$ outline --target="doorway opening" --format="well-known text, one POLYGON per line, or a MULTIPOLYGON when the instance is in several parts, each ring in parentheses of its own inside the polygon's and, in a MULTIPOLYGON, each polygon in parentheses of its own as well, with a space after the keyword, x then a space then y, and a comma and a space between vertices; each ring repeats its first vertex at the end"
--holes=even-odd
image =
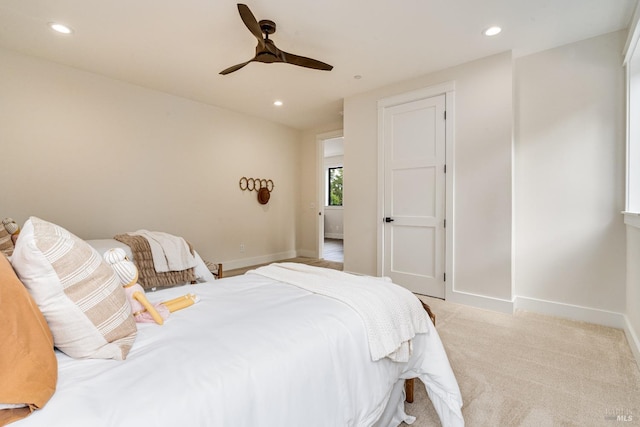
POLYGON ((317 136, 318 151, 318 237, 318 258, 338 262, 344 262, 343 193, 344 149, 344 141, 342 131, 337 131, 317 136))

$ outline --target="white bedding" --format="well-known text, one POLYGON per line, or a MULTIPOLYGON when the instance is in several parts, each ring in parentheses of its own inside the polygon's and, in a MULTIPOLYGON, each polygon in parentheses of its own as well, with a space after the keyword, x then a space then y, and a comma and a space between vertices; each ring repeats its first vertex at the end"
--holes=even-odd
POLYGON ((171 315, 164 325, 140 324, 137 340, 125 361, 103 360, 74 360, 59 352, 59 378, 57 391, 44 409, 14 424, 21 427, 150 426, 303 426, 307 427, 393 425, 413 420, 404 414, 402 378, 418 376, 428 384, 428 392, 445 426, 464 425, 460 412, 461 400, 458 387, 435 329, 429 321, 430 334, 419 334, 414 340, 412 357, 407 364, 394 362, 386 358, 375 362, 371 360, 366 335, 360 318, 351 308, 339 301, 257 275, 246 275, 174 288, 146 294, 152 302, 160 302, 191 292, 201 297, 199 303, 171 315))
POLYGON ((411 292, 384 279, 368 276, 360 276, 324 268, 320 268, 298 263, 275 263, 248 272, 247 274, 258 274, 279 281, 291 284, 314 293, 334 298, 346 304, 356 311, 363 321, 367 334, 372 360, 378 360, 384 357, 400 362, 409 361, 411 341, 417 333, 427 333, 429 319, 419 301, 411 292))

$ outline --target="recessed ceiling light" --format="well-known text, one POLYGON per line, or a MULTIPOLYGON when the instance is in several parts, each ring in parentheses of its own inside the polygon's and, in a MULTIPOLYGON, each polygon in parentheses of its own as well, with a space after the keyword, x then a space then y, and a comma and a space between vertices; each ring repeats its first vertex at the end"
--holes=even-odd
POLYGON ((50 28, 59 33, 66 34, 70 34, 74 31, 71 28, 63 24, 53 22, 48 24, 50 28))
POLYGON ((494 36, 500 33, 503 30, 499 27, 497 26, 493 26, 484 30, 483 33, 486 36, 494 36))
POLYGON ((279 100, 277 100, 273 102, 273 105, 276 106, 282 106, 283 104, 283 102, 279 100))
POLYGON ((362 75, 354 75, 353 78, 357 80, 362 79, 362 75))

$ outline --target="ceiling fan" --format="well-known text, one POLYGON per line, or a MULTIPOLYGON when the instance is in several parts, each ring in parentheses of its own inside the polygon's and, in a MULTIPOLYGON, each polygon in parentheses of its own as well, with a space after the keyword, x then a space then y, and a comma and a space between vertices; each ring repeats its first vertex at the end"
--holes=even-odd
POLYGON ((273 21, 267 20, 262 20, 258 22, 246 4, 237 4, 241 19, 249 30, 258 40, 255 57, 243 63, 232 66, 220 72, 220 74, 225 75, 231 73, 240 69, 251 62, 255 62, 272 63, 276 62, 287 63, 308 68, 328 71, 332 70, 333 66, 317 60, 284 52, 276 47, 273 41, 268 36, 276 32, 276 25, 273 21))

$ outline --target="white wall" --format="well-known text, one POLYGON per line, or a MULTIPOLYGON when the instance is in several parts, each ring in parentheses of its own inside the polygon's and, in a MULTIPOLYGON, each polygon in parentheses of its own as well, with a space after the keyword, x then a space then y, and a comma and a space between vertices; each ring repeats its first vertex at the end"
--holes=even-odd
POLYGON ((326 238, 339 239, 343 239, 344 228, 343 225, 343 208, 339 207, 324 207, 324 235, 326 238))
POLYGON ((448 117, 455 116, 455 161, 448 160, 448 171, 455 174, 455 218, 448 218, 447 227, 454 226, 454 272, 447 272, 447 281, 453 280, 454 293, 447 295, 447 299, 478 296, 510 304, 512 297, 511 259, 512 231, 512 59, 510 53, 503 53, 346 99, 344 121, 345 149, 344 160, 348 176, 345 180, 345 209, 344 213, 345 241, 345 270, 368 274, 376 274, 377 256, 377 231, 383 222, 377 216, 378 197, 377 180, 377 101, 384 98, 450 81, 455 81, 455 110, 448 106, 448 117))
POLYGON ((521 58, 516 61, 516 92, 515 211, 516 215, 515 274, 516 291, 524 307, 554 311, 553 306, 544 306, 544 302, 553 302, 558 315, 582 306, 586 320, 597 321, 612 317, 607 314, 625 312, 625 228, 621 213, 624 209, 624 78, 621 53, 624 43, 625 32, 617 32, 521 58))
POLYGON ((183 236, 191 241, 204 258, 225 262, 231 267, 280 256, 294 256, 296 252, 296 222, 299 203, 299 147, 302 133, 267 121, 147 89, 9 51, 0 48, 0 146, 3 161, 0 178, 4 184, 0 196, 0 216, 11 216, 23 223, 31 214, 58 223, 83 238, 110 237, 117 233, 143 228, 166 231, 183 236), (259 205, 255 193, 241 192, 237 182, 242 176, 272 179, 276 185, 268 205, 259 205), (245 253, 239 251, 240 243, 245 243, 245 253))

